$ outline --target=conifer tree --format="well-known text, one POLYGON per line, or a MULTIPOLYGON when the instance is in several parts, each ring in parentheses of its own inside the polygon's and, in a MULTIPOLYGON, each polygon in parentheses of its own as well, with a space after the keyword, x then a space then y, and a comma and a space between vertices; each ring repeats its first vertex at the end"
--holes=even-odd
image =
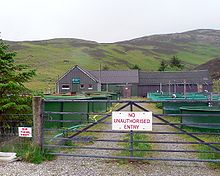
POLYGON ((162 60, 160 64, 160 66, 158 70, 159 71, 165 71, 167 67, 167 65, 166 61, 162 60))
POLYGON ((31 111, 31 98, 27 95, 31 92, 24 86, 24 83, 29 81, 35 74, 35 70, 29 70, 27 65, 21 64, 19 65, 15 63, 15 58, 16 54, 17 53, 8 51, 8 46, 5 44, 0 40, 0 117, 2 115, 1 114, 5 114, 30 113, 31 111))

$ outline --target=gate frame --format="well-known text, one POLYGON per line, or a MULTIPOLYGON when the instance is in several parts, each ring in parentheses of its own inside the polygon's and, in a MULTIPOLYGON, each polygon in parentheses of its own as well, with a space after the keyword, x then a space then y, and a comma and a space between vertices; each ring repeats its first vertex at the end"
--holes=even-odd
MULTIPOLYGON (((184 134, 196 140, 198 142, 189 142, 155 141, 146 141, 149 143, 165 143, 188 144, 199 144, 206 145, 216 152, 211 152, 191 150, 148 150, 146 151, 165 152, 183 152, 206 153, 220 153, 220 149, 212 145, 215 144, 220 144, 220 142, 206 142, 193 134, 212 134, 214 133, 200 132, 188 132, 175 125, 186 125, 182 123, 171 123, 163 118, 162 116, 184 116, 184 114, 154 114, 153 112, 153 117, 158 119, 164 123, 152 123, 158 125, 167 125, 181 132, 177 132, 138 132, 134 133, 156 134, 184 134)), ((152 103, 167 102, 169 101, 155 101, 147 100, 143 101, 127 100, 74 100, 63 100, 47 100, 41 101, 41 110, 42 110, 40 116, 38 113, 38 118, 42 119, 37 121, 41 124, 42 133, 38 133, 42 136, 41 140, 37 140, 40 138, 36 138, 37 142, 41 141, 40 146, 45 147, 43 140, 44 136, 43 131, 44 131, 43 126, 44 121, 43 118, 43 114, 47 113, 48 114, 56 114, 53 112, 49 112, 43 111, 42 107, 43 107, 44 102, 97 102, 120 103, 126 103, 125 105, 115 111, 120 111, 130 105, 130 111, 133 111, 133 106, 134 106, 144 111, 150 111, 136 103, 152 103)), ((134 157, 133 152, 138 150, 134 150, 133 143, 135 142, 133 138, 134 132, 132 130, 129 132, 130 136, 130 141, 126 141, 130 143, 130 148, 128 149, 130 152, 130 156, 104 156, 82 155, 71 154, 53 153, 49 153, 51 154, 61 156, 89 157, 98 158, 118 159, 139 160, 145 160, 178 161, 202 162, 220 162, 220 159, 196 159, 174 158, 154 158, 134 157)), ((97 121, 89 125, 81 130, 76 131, 76 132, 73 136, 67 137, 70 139, 78 135, 83 132, 89 132, 88 129, 100 123, 111 116, 111 114, 105 114, 105 116, 97 121)), ((173 100, 169 102, 210 102, 205 100, 198 101, 192 100, 188 101, 184 100, 173 100)), ((58 113, 61 114, 84 114, 77 112, 66 112, 64 113, 58 113)), ((98 131, 103 132, 118 133, 112 131, 98 131)), ((108 140, 114 142, 121 142, 118 140, 108 140)), ((212 102, 218 102, 220 101, 214 100, 212 102)), ((105 148, 100 148, 100 150, 105 150, 105 148)), ((117 132, 120 133, 128 133, 126 132, 117 132)), ((113 151, 118 149, 112 148, 113 151)), ((105 141, 103 140, 95 140, 98 141, 105 141)), ((85 149, 85 146, 80 148, 85 149)), ((210 114, 206 114, 207 117, 210 114)), ((220 114, 215 114, 217 115, 219 116, 220 114)), ((136 142, 141 142, 140 140, 136 142)))

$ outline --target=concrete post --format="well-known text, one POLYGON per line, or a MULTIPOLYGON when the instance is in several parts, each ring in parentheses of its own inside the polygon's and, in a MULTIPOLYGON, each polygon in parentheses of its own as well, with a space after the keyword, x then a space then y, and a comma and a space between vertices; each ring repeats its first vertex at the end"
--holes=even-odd
POLYGON ((33 117, 33 135, 34 143, 40 146, 41 148, 42 146, 42 136, 43 138, 42 134, 43 120, 42 111, 43 113, 42 104, 42 98, 39 96, 34 96, 32 100, 33 117))

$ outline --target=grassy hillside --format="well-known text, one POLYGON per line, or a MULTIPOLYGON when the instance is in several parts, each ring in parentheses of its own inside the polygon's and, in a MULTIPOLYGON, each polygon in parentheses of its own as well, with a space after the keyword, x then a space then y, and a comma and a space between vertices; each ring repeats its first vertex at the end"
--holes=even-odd
POLYGON ((220 56, 220 31, 214 30, 196 30, 183 33, 151 36, 121 42, 105 44, 95 42, 76 39, 55 39, 40 41, 31 41, 17 42, 5 41, 10 45, 10 49, 17 52, 17 63, 25 63, 29 65, 33 68, 37 69, 37 75, 32 82, 28 83, 28 85, 31 89, 44 91, 49 88, 54 88, 54 84, 58 77, 77 64, 85 69, 98 70, 100 63, 103 67, 105 65, 112 69, 129 69, 132 65, 137 64, 141 69, 150 71, 157 70, 162 59, 169 60, 174 54, 185 63, 186 69, 191 69, 212 59, 220 56))

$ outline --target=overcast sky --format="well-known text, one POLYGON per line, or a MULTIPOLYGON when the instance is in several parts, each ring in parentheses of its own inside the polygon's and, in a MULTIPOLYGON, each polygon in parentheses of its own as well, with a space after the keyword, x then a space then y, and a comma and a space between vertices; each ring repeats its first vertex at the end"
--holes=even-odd
POLYGON ((76 38, 96 41, 99 42, 113 42, 125 40, 155 34, 161 34, 179 32, 196 29, 220 29, 220 0, 0 0, 0 26, 1 38, 5 40, 35 40, 57 38, 76 38))

